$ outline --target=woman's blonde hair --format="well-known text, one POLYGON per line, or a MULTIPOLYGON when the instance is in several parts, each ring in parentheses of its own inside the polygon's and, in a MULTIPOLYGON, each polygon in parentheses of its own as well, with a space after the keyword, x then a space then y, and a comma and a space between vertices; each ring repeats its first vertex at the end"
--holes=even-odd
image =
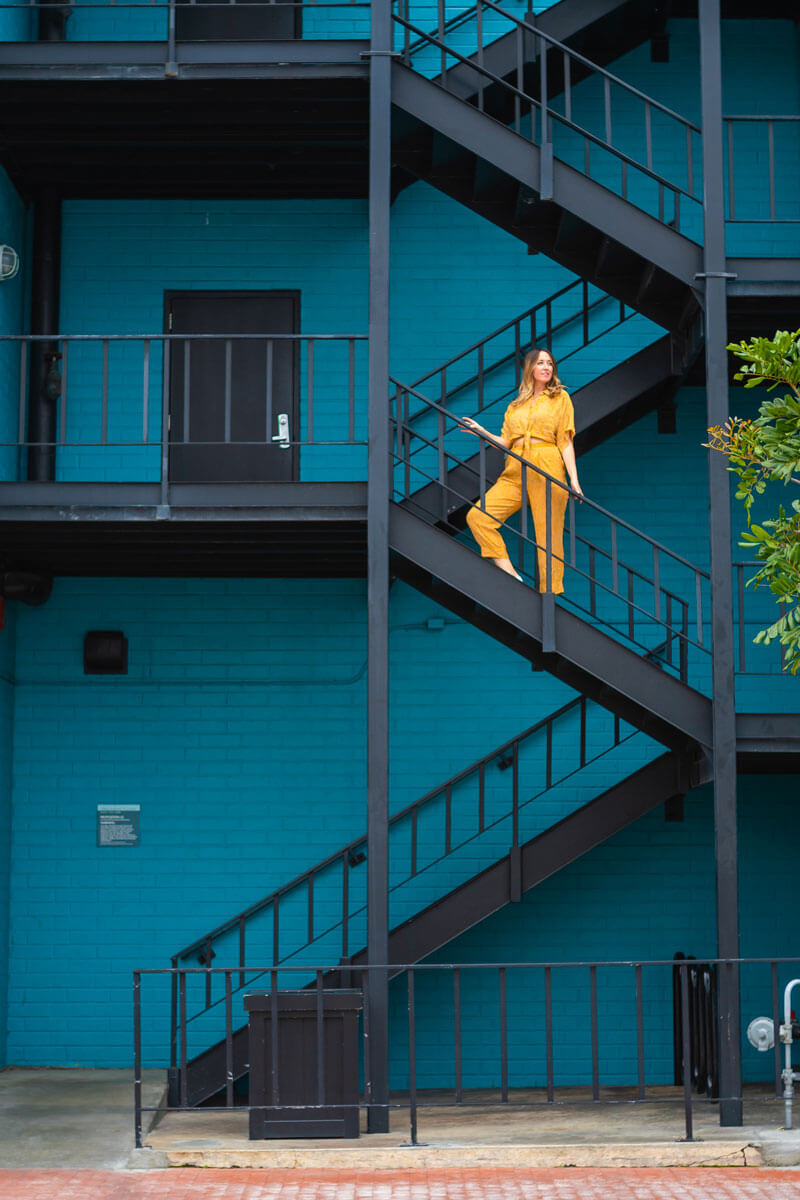
POLYGON ((543 353, 549 357, 553 366, 553 370, 551 378, 545 386, 545 391, 550 397, 554 397, 564 388, 558 376, 558 370, 556 361, 550 351, 543 347, 534 347, 526 355, 523 362, 522 376, 517 397, 512 401, 511 408, 516 407, 530 399, 534 392, 535 382, 533 371, 539 356, 543 353))

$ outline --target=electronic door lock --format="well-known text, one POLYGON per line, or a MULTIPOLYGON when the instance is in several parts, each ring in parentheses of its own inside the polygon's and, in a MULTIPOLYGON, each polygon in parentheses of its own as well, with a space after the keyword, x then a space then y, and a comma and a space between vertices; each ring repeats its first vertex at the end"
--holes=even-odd
POLYGON ((278 434, 273 436, 271 440, 279 444, 281 449, 289 449, 290 445, 289 418, 287 413, 281 413, 277 415, 278 429, 278 434))

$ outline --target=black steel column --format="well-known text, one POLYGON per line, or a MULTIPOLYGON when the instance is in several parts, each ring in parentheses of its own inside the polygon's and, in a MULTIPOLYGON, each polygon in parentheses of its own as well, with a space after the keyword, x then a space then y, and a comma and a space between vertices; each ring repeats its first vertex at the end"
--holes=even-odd
MULTIPOLYGON (((31 307, 31 334, 54 334, 58 333, 59 309, 61 231, 61 200, 58 194, 48 190, 41 193, 35 200, 33 248, 31 307)), ((28 476, 30 480, 47 481, 55 479, 55 447, 57 424, 57 400, 52 394, 57 368, 57 342, 36 341, 31 345, 28 395, 28 476)))
MULTIPOLYGON (((388 962, 388 628, 389 572, 388 529, 390 481, 389 456, 389 271, 391 87, 391 0, 371 0, 370 107, 369 298, 368 606, 368 734, 367 752, 368 856, 368 963, 383 965, 388 962)), ((372 970, 369 975, 369 1070, 372 1104, 368 1113, 368 1131, 374 1133, 389 1131, 388 1030, 388 971, 372 970)))
MULTIPOLYGON (((734 652, 732 606, 730 478, 725 457, 712 451, 709 455, 711 605, 713 658, 713 757, 717 909, 717 950, 719 957, 739 957, 737 806, 734 652)), ((699 0, 703 149, 705 252, 705 332, 708 426, 725 424, 729 413, 727 345, 727 287, 725 243, 721 82, 722 78, 720 0, 699 0)), ((720 1122, 723 1126, 742 1125, 739 984, 738 968, 719 970, 720 1122)))

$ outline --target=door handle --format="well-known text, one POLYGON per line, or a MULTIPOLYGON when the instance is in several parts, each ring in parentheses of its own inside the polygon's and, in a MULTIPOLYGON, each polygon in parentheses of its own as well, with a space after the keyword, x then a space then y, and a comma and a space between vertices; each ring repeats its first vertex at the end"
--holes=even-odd
POLYGON ((290 449, 290 444, 289 419, 287 413, 279 413, 277 417, 278 425, 278 434, 272 436, 272 442, 278 443, 281 449, 290 449))

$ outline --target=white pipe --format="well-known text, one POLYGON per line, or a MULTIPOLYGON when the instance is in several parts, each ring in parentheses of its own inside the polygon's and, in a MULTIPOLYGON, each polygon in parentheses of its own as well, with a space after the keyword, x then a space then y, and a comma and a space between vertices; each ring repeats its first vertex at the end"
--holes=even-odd
POLYGON ((784 993, 784 1024, 781 1030, 781 1039, 784 1043, 785 1064, 782 1076, 784 1085, 785 1127, 788 1131, 792 1129, 793 1077, 791 1058, 792 1035, 791 992, 796 986, 800 986, 800 979, 794 979, 787 984, 784 993))

